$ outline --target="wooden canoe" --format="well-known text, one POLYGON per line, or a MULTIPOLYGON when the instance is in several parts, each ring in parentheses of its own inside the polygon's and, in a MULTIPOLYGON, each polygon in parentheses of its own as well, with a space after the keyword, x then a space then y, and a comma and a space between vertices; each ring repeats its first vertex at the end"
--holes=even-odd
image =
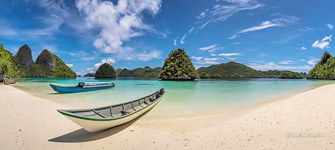
POLYGON ((128 102, 123 103, 114 105, 96 108, 87 109, 67 110, 58 110, 58 112, 65 116, 69 119, 77 124, 86 130, 90 132, 95 132, 104 130, 126 123, 138 117, 147 112, 155 106, 162 98, 165 92, 163 88, 162 89, 142 98, 128 102))
POLYGON ((116 85, 112 82, 79 82, 78 85, 74 86, 62 86, 51 84, 49 85, 53 88, 52 89, 60 93, 72 93, 85 92, 99 90, 110 88, 114 87, 116 85))

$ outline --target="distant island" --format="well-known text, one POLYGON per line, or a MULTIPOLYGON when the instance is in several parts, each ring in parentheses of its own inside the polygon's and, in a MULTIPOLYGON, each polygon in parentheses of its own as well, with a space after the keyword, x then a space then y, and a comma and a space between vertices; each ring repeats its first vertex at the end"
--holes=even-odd
POLYGON ((0 76, 15 77, 15 78, 34 77, 51 77, 72 78, 76 78, 76 73, 69 68, 59 57, 53 54, 47 49, 43 50, 37 58, 35 63, 33 60, 31 50, 28 45, 24 45, 20 47, 16 55, 14 56, 8 51, 4 49, 2 44, 0 44, 0 76))
MULTIPOLYGON (((321 59, 308 74, 289 71, 270 70, 268 71, 260 71, 239 63, 231 61, 232 62, 218 64, 205 67, 195 68, 191 60, 184 49, 178 49, 172 51, 166 59, 164 63, 163 67, 152 68, 148 66, 132 69, 120 68, 114 69, 112 65, 108 64, 104 64, 100 66, 96 73, 89 73, 83 76, 85 77, 106 78, 153 78, 165 80, 193 80, 198 78, 205 79, 243 78, 269 78, 292 79, 300 79, 304 78, 313 79, 335 80, 335 57, 331 56, 328 52, 325 51, 321 59)), ((1 80, 4 76, 17 78, 34 77, 50 77, 73 78, 77 77, 76 73, 69 67, 57 56, 53 54, 47 49, 43 50, 37 58, 35 63, 33 60, 31 50, 27 44, 20 47, 16 55, 14 57, 10 51, 4 49, 2 44, 0 44, 0 78, 1 80)))

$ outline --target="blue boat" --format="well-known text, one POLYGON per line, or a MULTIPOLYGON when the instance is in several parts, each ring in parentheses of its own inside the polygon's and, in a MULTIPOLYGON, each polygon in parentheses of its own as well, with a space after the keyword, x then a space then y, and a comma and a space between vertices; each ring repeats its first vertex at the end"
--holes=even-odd
POLYGON ((52 89, 60 93, 72 93, 85 92, 99 90, 110 88, 114 87, 116 85, 112 82, 79 82, 78 85, 74 86, 62 86, 51 84, 49 85, 53 88, 52 89))

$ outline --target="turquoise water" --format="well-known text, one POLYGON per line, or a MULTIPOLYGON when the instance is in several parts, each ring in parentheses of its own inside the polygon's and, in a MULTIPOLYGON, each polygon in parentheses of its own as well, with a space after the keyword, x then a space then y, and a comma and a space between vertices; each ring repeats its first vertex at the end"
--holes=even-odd
POLYGON ((68 108, 88 108, 114 104, 124 102, 142 97, 150 94, 164 87, 166 92, 163 101, 152 111, 155 113, 150 113, 152 117, 192 115, 197 115, 205 112, 216 111, 222 111, 234 107, 239 107, 280 98, 307 90, 324 84, 333 83, 332 81, 304 80, 306 79, 296 80, 266 79, 227 80, 202 80, 191 82, 159 81, 157 80, 97 80, 90 78, 64 79, 56 79, 52 78, 44 79, 31 78, 27 79, 19 79, 15 86, 34 95, 50 99, 68 108), (111 81, 115 82, 116 86, 110 89, 83 93, 67 94, 58 94, 49 87, 50 83, 62 85, 74 85, 82 81, 111 81))

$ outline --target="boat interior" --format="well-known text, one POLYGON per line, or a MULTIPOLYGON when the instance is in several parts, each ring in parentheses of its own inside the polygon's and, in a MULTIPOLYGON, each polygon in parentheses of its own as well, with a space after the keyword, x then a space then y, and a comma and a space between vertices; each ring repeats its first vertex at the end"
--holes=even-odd
POLYGON ((142 98, 132 101, 120 104, 91 109, 81 110, 76 110, 70 111, 72 110, 66 110, 66 112, 71 114, 74 115, 86 118, 97 119, 113 119, 122 117, 133 114, 134 113, 143 109, 153 103, 158 99, 165 93, 163 88, 160 90, 152 94, 142 98))

